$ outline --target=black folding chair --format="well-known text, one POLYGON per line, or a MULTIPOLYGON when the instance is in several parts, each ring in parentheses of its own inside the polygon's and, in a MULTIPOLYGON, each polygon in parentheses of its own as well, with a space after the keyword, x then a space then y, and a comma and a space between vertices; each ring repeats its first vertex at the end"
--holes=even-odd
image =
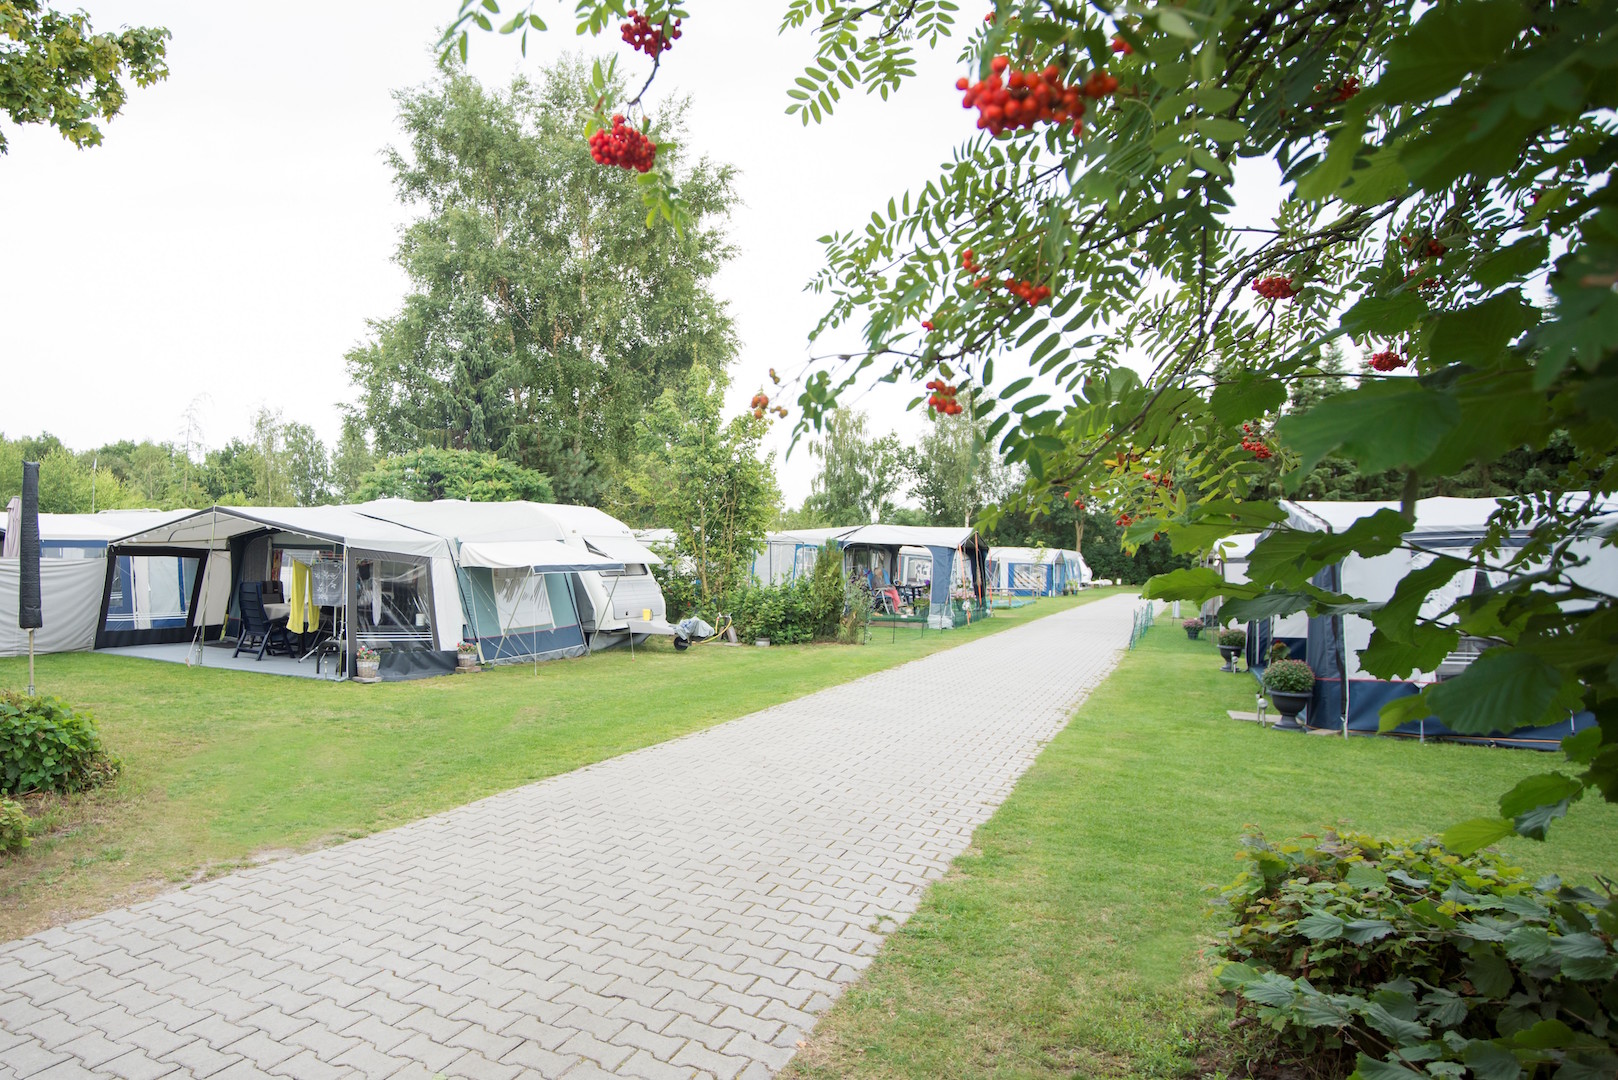
POLYGON ((292 655, 294 650, 293 641, 286 628, 286 618, 271 620, 264 609, 263 594, 263 583, 254 581, 240 583, 238 597, 238 611, 241 628, 233 658, 257 645, 256 659, 261 660, 267 652, 273 655, 292 655))

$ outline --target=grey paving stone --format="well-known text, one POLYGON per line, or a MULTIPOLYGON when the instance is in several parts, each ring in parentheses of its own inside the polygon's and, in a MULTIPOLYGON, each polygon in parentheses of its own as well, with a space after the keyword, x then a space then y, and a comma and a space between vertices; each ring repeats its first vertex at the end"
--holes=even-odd
POLYGON ((1082 697, 1114 667, 1138 601, 1119 597, 1087 605, 712 728, 337 847, 264 865, 0 946, 0 1080, 83 1074, 203 1078, 364 1076, 428 1080, 435 1072, 491 1080, 513 1077, 765 1078, 787 1062, 802 1037, 963 849, 1082 697))

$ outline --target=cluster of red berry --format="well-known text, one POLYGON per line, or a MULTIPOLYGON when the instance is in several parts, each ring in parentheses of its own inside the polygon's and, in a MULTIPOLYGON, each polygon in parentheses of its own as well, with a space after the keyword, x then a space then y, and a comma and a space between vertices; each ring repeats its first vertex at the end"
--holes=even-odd
POLYGON ((1111 48, 1114 53, 1122 55, 1131 55, 1134 51, 1131 45, 1120 36, 1115 36, 1111 42, 1111 48))
POLYGON ((1339 103, 1346 102, 1359 93, 1361 89, 1360 81, 1357 77, 1349 76, 1334 89, 1333 100, 1339 103))
POLYGON ((1369 361, 1369 365, 1372 369, 1382 372, 1388 372, 1402 368, 1408 365, 1409 361, 1391 349, 1373 354, 1369 361))
POLYGON ((925 331, 931 332, 935 330, 935 324, 930 320, 924 320, 921 324, 925 331))
MULTIPOLYGON (((1420 251, 1412 251, 1410 257, 1414 259, 1436 258, 1441 257, 1448 251, 1447 246, 1435 239, 1428 238, 1420 251)), ((1401 244, 1407 248, 1412 247, 1413 241, 1409 234, 1403 234, 1400 239, 1401 244)))
POLYGON ((1143 472, 1143 479, 1164 488, 1172 488, 1172 478, 1167 474, 1157 477, 1150 471, 1143 472))
POLYGON ((958 388, 938 378, 927 382, 924 386, 932 392, 927 401, 929 409, 944 415, 956 415, 964 411, 956 399, 958 388))
POLYGON ((1271 276, 1255 280, 1252 284, 1252 288, 1262 297, 1269 299, 1287 299, 1296 295, 1297 291, 1290 277, 1271 276))
POLYGON ((625 119, 620 113, 612 117, 612 127, 599 129, 588 138, 592 157, 598 164, 613 165, 646 173, 653 167, 657 146, 640 131, 626 124, 625 119))
MULTIPOLYGON (((773 413, 783 418, 787 416, 787 409, 779 406, 771 407, 769 397, 760 391, 750 400, 749 407, 756 419, 763 419, 766 412, 773 413)), ((774 375, 773 369, 771 369, 772 379, 774 375)))
POLYGON ((1114 92, 1118 81, 1103 72, 1096 72, 1081 86, 1064 84, 1061 80, 1061 70, 1053 64, 1040 71, 1009 70, 1009 59, 1004 56, 995 56, 991 62, 991 76, 973 84, 966 76, 957 80, 957 89, 964 91, 963 108, 978 108, 977 127, 997 135, 1007 130, 1027 129, 1040 122, 1079 124, 1085 110, 1084 96, 1098 98, 1114 92))
POLYGON ((1086 506, 1082 496, 1074 496, 1070 490, 1065 493, 1067 498, 1071 499, 1073 506, 1081 510, 1086 506))
POLYGON ((1245 450, 1252 452, 1257 460, 1267 460, 1273 456, 1273 452, 1265 442, 1259 430, 1253 425, 1245 423, 1242 425, 1244 436, 1240 446, 1245 450))
POLYGON ((1043 285, 1035 285, 1031 281, 1008 278, 1004 283, 1004 288, 1031 306, 1039 304, 1051 296, 1051 289, 1043 285))
POLYGON ((620 25, 622 40, 655 60, 664 51, 671 49, 674 41, 682 36, 681 19, 675 18, 672 27, 666 22, 654 27, 647 17, 631 8, 628 12, 629 20, 620 25))
POLYGON ((1133 523, 1133 518, 1129 513, 1124 513, 1119 515, 1115 521, 1115 524, 1120 527, 1126 527, 1133 523))

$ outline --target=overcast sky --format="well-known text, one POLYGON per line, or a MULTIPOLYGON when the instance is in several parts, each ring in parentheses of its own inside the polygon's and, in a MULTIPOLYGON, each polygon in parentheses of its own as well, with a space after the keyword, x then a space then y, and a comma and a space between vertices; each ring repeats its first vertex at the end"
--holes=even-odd
MULTIPOLYGON (((266 405, 334 440, 349 391, 341 357, 367 334, 366 320, 395 312, 408 282, 390 260, 407 210, 396 201, 381 150, 400 139, 391 92, 432 78, 436 34, 458 6, 451 0, 242 5, 192 0, 84 0, 97 28, 161 24, 173 31, 168 81, 133 93, 99 148, 77 151, 49 129, 6 127, 11 153, 0 160, 0 366, 6 374, 0 430, 11 436, 49 431, 77 449, 121 438, 177 439, 189 404, 198 399, 207 446, 247 433, 251 412, 266 405)), ((785 113, 786 89, 813 53, 807 35, 777 36, 777 0, 703 0, 658 74, 659 93, 691 95, 689 150, 738 166, 741 201, 729 229, 739 253, 715 285, 735 318, 741 345, 729 403, 738 411, 766 379, 767 369, 797 370, 809 354, 807 338, 824 305, 803 288, 821 264, 820 234, 863 225, 873 208, 929 179, 973 127, 955 89, 957 44, 921 56, 917 74, 891 102, 847 94, 835 118, 807 129, 785 113)), ((488 83, 501 83, 566 51, 628 51, 613 35, 594 40, 573 36, 568 6, 556 5, 552 32, 530 37, 526 60, 510 38, 473 33, 470 69, 488 83)), ((917 434, 921 415, 903 411, 913 389, 882 386, 860 399, 878 429, 917 434)), ((798 504, 807 492, 814 462, 801 448, 779 470, 787 501, 798 504)), ((815 352, 836 351, 855 342, 848 334, 816 345, 815 352)), ((779 423, 769 442, 784 454, 791 424, 779 423)), ((621 60, 632 78, 650 63, 637 53, 621 60)))

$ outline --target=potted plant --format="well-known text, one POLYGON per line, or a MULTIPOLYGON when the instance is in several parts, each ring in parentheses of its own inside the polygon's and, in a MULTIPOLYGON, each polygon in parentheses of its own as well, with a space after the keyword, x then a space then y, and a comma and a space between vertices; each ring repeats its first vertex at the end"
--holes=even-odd
POLYGON ((1235 659, 1244 651, 1246 644, 1246 634, 1244 630, 1237 628, 1227 628, 1219 631, 1217 638, 1217 643, 1220 654, 1225 662, 1223 670, 1229 672, 1236 672, 1235 659))
POLYGON ((1194 640, 1198 639, 1200 633, 1204 627, 1201 618, 1185 619, 1185 621, 1181 624, 1187 635, 1188 639, 1194 640))
POLYGON ((1272 664, 1279 661, 1291 659, 1291 651, 1289 647, 1283 643, 1279 642, 1274 642, 1270 648, 1267 655, 1267 663, 1272 664))
POLYGON ((1299 660, 1279 659, 1268 665, 1263 676, 1263 684, 1276 711, 1281 714, 1282 720, 1274 726, 1279 730, 1305 730, 1296 717, 1309 705, 1315 676, 1308 664, 1299 660))
POLYGON ((355 655, 356 681, 379 681, 379 654, 368 646, 361 644, 356 650, 355 655))
POLYGON ((457 665, 458 671, 469 672, 477 670, 477 643, 469 640, 463 640, 458 644, 457 659, 457 665))

